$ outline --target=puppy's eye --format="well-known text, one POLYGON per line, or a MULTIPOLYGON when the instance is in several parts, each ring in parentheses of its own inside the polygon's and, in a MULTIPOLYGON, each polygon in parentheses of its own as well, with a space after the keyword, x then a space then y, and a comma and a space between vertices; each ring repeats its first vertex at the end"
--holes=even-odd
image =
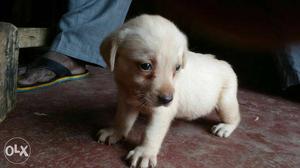
POLYGON ((176 67, 176 71, 180 71, 179 70, 181 67, 181 65, 177 64, 176 67))
POLYGON ((149 63, 144 63, 140 65, 140 68, 145 71, 149 71, 152 70, 152 65, 149 63))

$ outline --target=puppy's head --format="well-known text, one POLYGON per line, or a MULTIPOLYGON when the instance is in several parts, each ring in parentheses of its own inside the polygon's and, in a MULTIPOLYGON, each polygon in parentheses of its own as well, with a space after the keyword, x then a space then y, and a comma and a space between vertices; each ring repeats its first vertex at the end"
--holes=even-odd
POLYGON ((120 89, 126 92, 140 101, 140 103, 154 106, 167 105, 172 102, 174 93, 174 85, 177 76, 184 67, 185 63, 185 53, 187 49, 187 41, 185 36, 173 23, 162 17, 151 15, 142 15, 130 20, 119 29, 107 37, 103 42, 100 48, 100 51, 111 71, 114 71, 116 81, 120 89))

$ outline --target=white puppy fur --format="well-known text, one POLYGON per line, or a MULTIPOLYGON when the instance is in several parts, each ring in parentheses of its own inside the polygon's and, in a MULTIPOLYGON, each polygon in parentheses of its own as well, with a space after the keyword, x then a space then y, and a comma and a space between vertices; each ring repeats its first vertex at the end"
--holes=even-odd
POLYGON ((157 155, 171 122, 175 118, 181 118, 189 120, 196 119, 216 109, 222 122, 212 127, 212 133, 220 137, 228 137, 238 125, 240 121, 239 107, 237 99, 237 77, 229 64, 224 61, 215 59, 213 55, 194 53, 188 50, 186 37, 173 23, 162 17, 154 15, 141 15, 127 22, 119 29, 106 38, 101 46, 101 52, 106 62, 114 73, 115 78, 118 88, 118 105, 114 125, 110 128, 102 129, 98 132, 99 142, 107 142, 111 144, 115 143, 123 137, 127 137, 139 113, 144 113, 148 115, 150 119, 141 143, 140 145, 128 153, 127 158, 131 160, 131 167, 155 167, 157 163, 157 155))

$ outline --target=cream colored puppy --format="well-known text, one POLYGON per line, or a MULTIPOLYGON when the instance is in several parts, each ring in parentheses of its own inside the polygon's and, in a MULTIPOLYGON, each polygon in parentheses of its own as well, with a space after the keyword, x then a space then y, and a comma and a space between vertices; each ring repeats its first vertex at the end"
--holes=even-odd
POLYGON ((106 129, 102 129, 98 132, 99 142, 115 143, 123 137, 127 136, 131 129, 139 113, 145 113, 149 115, 150 119, 142 140, 141 144, 127 154, 127 159, 131 159, 131 167, 155 167, 157 163, 157 155, 171 122, 175 118, 180 118, 192 120, 207 114, 216 108, 222 122, 212 127, 212 133, 220 137, 228 137, 238 125, 240 121, 239 107, 237 99, 237 77, 229 64, 223 61, 215 59, 213 55, 194 53, 188 50, 186 36, 170 21, 160 16, 152 15, 141 15, 127 22, 119 29, 106 38, 101 46, 101 53, 114 75, 118 88, 118 105, 114 125, 110 128, 106 129))

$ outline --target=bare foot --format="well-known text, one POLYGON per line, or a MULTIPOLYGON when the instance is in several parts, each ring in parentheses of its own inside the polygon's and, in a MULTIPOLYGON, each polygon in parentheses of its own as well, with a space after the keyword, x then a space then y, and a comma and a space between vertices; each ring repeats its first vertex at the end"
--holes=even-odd
MULTIPOLYGON (((39 63, 37 60, 32 66, 27 68, 26 72, 20 76, 19 75, 18 85, 27 86, 32 85, 37 83, 41 83, 50 81, 56 77, 56 74, 50 70, 49 70, 45 68, 37 68, 39 63)), ((71 74, 75 74, 74 75, 83 73, 86 71, 85 66, 85 65, 63 54, 56 52, 51 51, 51 52, 46 53, 43 57, 47 58, 56 62, 60 64, 70 70, 71 74)))

